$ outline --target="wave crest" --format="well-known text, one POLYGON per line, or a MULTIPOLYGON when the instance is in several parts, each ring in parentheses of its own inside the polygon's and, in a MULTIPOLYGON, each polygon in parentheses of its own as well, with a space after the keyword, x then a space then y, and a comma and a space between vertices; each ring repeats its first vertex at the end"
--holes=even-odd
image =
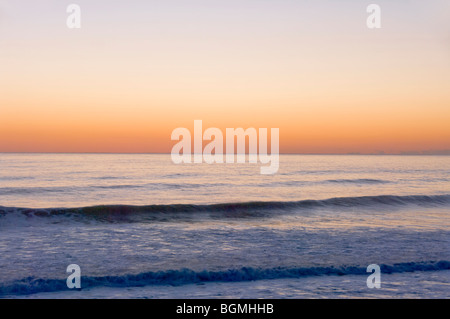
POLYGON ((59 208, 37 209, 0 207, 0 217, 13 214, 20 214, 29 217, 73 216, 82 217, 90 217, 105 221, 115 221, 119 222, 126 221, 142 221, 139 217, 145 217, 146 220, 169 220, 173 218, 179 218, 204 213, 216 214, 219 218, 240 218, 265 217, 269 216, 274 212, 290 212, 305 209, 325 208, 334 209, 358 207, 372 207, 413 205, 426 207, 445 206, 450 205, 450 195, 437 195, 427 196, 423 195, 407 196, 383 195, 379 196, 347 197, 342 197, 319 200, 306 200, 287 202, 245 202, 205 205, 183 204, 138 206, 126 205, 110 205, 76 208, 59 208))
MULTIPOLYGON (((148 272, 134 275, 130 274, 119 276, 87 277, 81 277, 82 288, 103 287, 137 287, 153 285, 182 285, 209 282, 236 282, 260 280, 294 278, 298 278, 310 276, 333 275, 367 275, 366 268, 359 266, 343 266, 337 267, 332 266, 328 267, 292 268, 278 268, 264 269, 248 267, 244 267, 239 269, 230 269, 222 271, 203 271, 197 272, 189 269, 148 272)), ((44 292, 51 292, 67 290, 66 279, 37 279, 29 277, 4 286, 0 286, 0 295, 23 295, 44 292)), ((450 261, 444 261, 414 262, 400 263, 392 265, 380 265, 381 273, 386 274, 422 271, 431 271, 450 270, 450 261)))
POLYGON ((400 196, 390 195, 381 195, 379 196, 345 197, 340 197, 318 200, 256 202, 245 202, 227 203, 206 205, 184 204, 154 205, 141 206, 125 205, 102 205, 89 207, 75 208, 34 208, 0 207, 0 214, 16 212, 21 212, 25 214, 31 214, 36 213, 37 216, 45 216, 75 213, 82 214, 127 214, 147 212, 168 213, 229 211, 262 210, 303 208, 328 207, 348 207, 390 205, 407 205, 440 206, 450 204, 450 195, 432 195, 428 196, 424 195, 400 196))

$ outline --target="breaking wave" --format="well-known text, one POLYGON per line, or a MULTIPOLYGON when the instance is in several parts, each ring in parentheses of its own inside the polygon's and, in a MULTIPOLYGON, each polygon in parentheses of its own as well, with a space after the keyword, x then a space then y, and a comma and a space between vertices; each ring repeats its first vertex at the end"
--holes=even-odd
POLYGON ((111 205, 76 208, 30 208, 0 207, 0 217, 10 215, 21 215, 29 217, 73 216, 80 217, 92 217, 96 219, 108 221, 131 221, 135 218, 144 217, 148 220, 170 220, 171 218, 192 216, 203 213, 215 214, 219 217, 224 218, 230 217, 245 218, 269 216, 274 212, 297 212, 303 209, 329 208, 376 207, 388 206, 386 207, 412 205, 426 207, 450 206, 450 195, 437 195, 427 196, 423 195, 405 196, 382 195, 380 196, 346 197, 342 197, 319 200, 306 200, 286 202, 245 202, 205 205, 183 204, 138 206, 126 205, 111 205))
MULTIPOLYGON (((103 287, 138 287, 154 285, 181 285, 211 282, 237 282, 274 279, 297 278, 312 276, 335 275, 343 276, 346 275, 367 275, 366 267, 356 266, 341 266, 337 267, 332 266, 328 267, 284 268, 281 267, 265 269, 248 267, 244 267, 239 269, 229 269, 221 271, 202 271, 198 272, 189 269, 148 272, 137 274, 129 274, 118 276, 82 277, 81 282, 82 288, 103 287)), ((29 277, 9 284, 0 286, 0 296, 11 295, 25 295, 44 292, 51 292, 68 290, 67 286, 66 279, 45 279, 29 277)), ((385 274, 424 271, 431 271, 450 270, 450 261, 442 260, 443 261, 415 262, 400 263, 391 265, 380 264, 381 273, 385 274)))

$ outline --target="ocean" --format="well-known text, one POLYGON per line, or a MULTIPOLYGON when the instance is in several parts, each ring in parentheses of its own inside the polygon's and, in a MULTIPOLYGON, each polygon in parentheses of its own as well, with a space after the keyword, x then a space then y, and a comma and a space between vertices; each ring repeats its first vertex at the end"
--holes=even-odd
POLYGON ((0 154, 0 298, 384 298, 450 298, 450 156, 281 155, 279 172, 273 175, 260 175, 260 164, 173 164, 168 154, 0 154), (68 289, 66 282, 68 265, 80 265, 82 289, 68 289), (381 270, 381 285, 380 289, 367 287, 367 265, 378 264, 381 270))

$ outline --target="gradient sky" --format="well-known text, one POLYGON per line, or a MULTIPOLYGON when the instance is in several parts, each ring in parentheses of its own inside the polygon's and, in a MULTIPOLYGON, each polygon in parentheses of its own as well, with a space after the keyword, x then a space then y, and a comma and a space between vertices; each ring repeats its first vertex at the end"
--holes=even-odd
POLYGON ((172 130, 178 127, 193 129, 193 120, 202 119, 204 127, 255 127, 280 128, 280 151, 287 153, 372 153, 380 151, 395 153, 414 150, 450 150, 450 4, 449 0, 344 1, 258 0, 197 1, 183 0, 159 1, 122 1, 0 0, 0 152, 169 152, 175 143, 170 138, 172 130), (82 28, 75 30, 66 28, 66 7, 71 3, 80 4, 82 11, 82 28), (368 30, 366 8, 372 2, 382 7, 382 29, 368 30))

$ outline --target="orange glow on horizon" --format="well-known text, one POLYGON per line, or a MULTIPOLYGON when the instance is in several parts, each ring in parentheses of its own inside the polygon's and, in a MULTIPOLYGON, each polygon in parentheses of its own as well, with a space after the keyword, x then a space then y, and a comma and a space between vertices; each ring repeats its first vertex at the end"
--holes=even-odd
POLYGON ((205 127, 232 128, 280 128, 280 153, 391 153, 450 150, 450 68, 447 20, 440 7, 411 7, 411 17, 399 4, 385 3, 386 11, 403 10, 398 20, 390 20, 394 15, 386 17, 382 30, 368 30, 364 24, 365 7, 355 3, 340 4, 326 1, 334 10, 325 12, 320 5, 295 3, 268 3, 258 12, 249 7, 239 7, 246 15, 234 15, 236 3, 205 6, 205 15, 183 6, 190 14, 174 14, 170 4, 160 5, 158 14, 151 10, 135 10, 140 6, 152 6, 144 1, 128 8, 120 4, 108 4, 112 9, 104 13, 100 7, 86 3, 83 7, 92 15, 80 30, 66 30, 59 14, 64 5, 53 3, 44 8, 31 3, 27 9, 10 2, 0 26, 0 152, 60 152, 169 153, 175 142, 170 140, 172 130, 178 127, 193 129, 193 120, 202 119, 205 127), (36 20, 35 10, 44 14, 46 23, 36 20), (311 15, 302 15, 308 9, 311 15))

